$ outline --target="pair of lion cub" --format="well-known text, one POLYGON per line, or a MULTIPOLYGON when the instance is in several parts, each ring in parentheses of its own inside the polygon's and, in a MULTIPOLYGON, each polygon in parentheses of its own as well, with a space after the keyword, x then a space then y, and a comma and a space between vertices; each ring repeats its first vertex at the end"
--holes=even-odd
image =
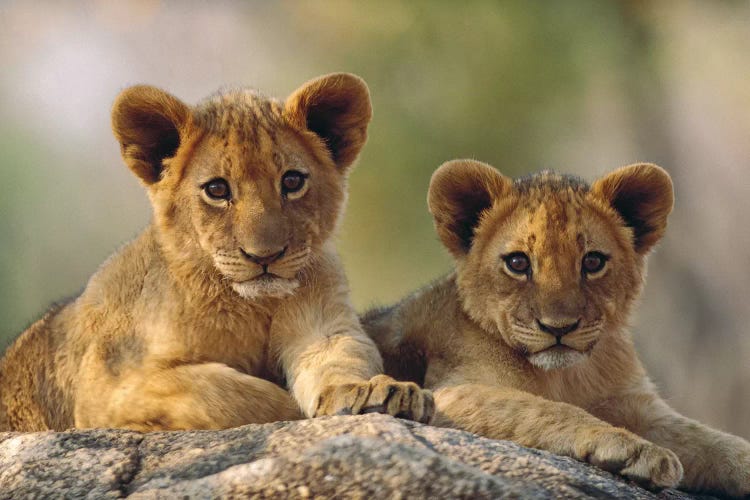
POLYGON ((642 288, 646 255, 663 234, 673 202, 671 179, 661 168, 645 163, 619 169, 589 186, 580 180, 547 172, 516 181, 477 161, 452 161, 438 168, 431 181, 428 200, 439 237, 456 259, 456 271, 392 307, 365 314, 361 322, 351 304, 343 270, 331 241, 345 201, 346 173, 365 142, 371 109, 367 85, 355 75, 333 74, 306 83, 282 103, 243 89, 219 94, 192 108, 159 89, 141 85, 125 90, 116 100, 111 119, 126 165, 145 183, 155 214, 153 224, 100 267, 78 299, 49 312, 15 340, 0 364, 0 430, 28 431, 74 427, 120 427, 139 430, 216 428, 323 415, 379 412, 462 429, 581 459, 655 488, 675 486, 734 495, 750 494, 750 443, 677 415, 656 393, 636 355, 625 328, 630 308, 642 288))

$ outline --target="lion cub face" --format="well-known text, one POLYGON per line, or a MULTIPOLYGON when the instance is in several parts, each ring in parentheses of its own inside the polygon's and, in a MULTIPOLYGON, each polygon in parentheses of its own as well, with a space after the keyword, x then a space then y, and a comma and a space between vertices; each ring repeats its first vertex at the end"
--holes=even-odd
POLYGON ((657 166, 644 164, 622 168, 597 181, 590 187, 581 180, 548 172, 514 182, 487 165, 471 161, 454 161, 443 165, 433 176, 428 200, 440 238, 457 259, 457 282, 466 312, 489 331, 498 333, 504 342, 525 356, 533 365, 545 369, 563 368, 584 360, 603 336, 614 334, 625 324, 631 305, 641 289, 645 256, 663 234, 673 201, 671 182, 667 173, 657 166))
POLYGON ((303 85, 284 103, 260 97, 257 93, 242 89, 221 93, 192 108, 160 90, 141 86, 127 89, 118 98, 113 111, 113 127, 128 165, 148 187, 162 244, 178 266, 209 267, 241 297, 282 296, 292 293, 304 268, 334 230, 343 205, 347 170, 364 144, 371 111, 368 90, 363 81, 353 75, 339 74, 323 77, 303 85))

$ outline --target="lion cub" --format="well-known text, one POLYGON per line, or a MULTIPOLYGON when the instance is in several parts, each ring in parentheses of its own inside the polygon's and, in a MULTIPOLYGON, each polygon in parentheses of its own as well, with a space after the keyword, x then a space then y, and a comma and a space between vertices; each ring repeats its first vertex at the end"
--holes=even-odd
POLYGON ((401 379, 417 381, 435 392, 436 414, 432 424, 468 430, 491 438, 505 439, 586 461, 655 488, 676 486, 731 495, 750 494, 750 444, 742 439, 707 427, 676 413, 658 396, 636 354, 626 326, 631 307, 643 287, 646 255, 662 236, 674 201, 669 174, 655 165, 642 164, 621 168, 589 185, 578 179, 547 172, 514 181, 487 165, 469 160, 447 162, 433 174, 427 199, 439 237, 456 259, 455 272, 391 307, 366 313, 362 323, 383 352, 387 373, 401 379))
POLYGON ((432 417, 431 393, 382 375, 382 360, 373 342, 366 336, 351 305, 343 269, 330 240, 344 205, 347 172, 364 144, 371 111, 368 88, 358 76, 335 73, 306 83, 283 102, 266 99, 249 90, 233 90, 215 95, 193 108, 153 86, 137 86, 124 90, 113 105, 112 124, 126 164, 145 185, 154 210, 154 221, 142 234, 110 258, 90 280, 84 292, 72 302, 50 312, 21 335, 0 362, 0 430, 31 430, 97 427, 121 427, 139 430, 220 428, 308 416, 375 411, 421 420, 432 417))

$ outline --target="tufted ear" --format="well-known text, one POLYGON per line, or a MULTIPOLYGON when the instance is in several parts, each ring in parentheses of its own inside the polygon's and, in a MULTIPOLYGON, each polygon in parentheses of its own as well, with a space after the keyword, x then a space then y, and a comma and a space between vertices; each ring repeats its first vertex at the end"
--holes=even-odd
POLYGON ((436 170, 431 179, 428 194, 428 207, 434 219, 437 232, 442 242, 454 256, 461 257, 470 250, 476 227, 483 212, 491 207, 494 201, 510 192, 513 181, 485 163, 472 160, 454 160, 445 163, 436 170))
POLYGON ((352 164, 366 141, 367 129, 372 113, 368 87, 362 79, 354 75, 345 73, 339 73, 323 76, 305 83, 285 101, 285 114, 290 123, 301 130, 307 130, 318 136, 324 143, 333 161, 340 170, 344 170, 352 164))
POLYGON ((128 88, 121 92, 115 101, 112 112, 112 126, 114 134, 121 146, 121 153, 126 164, 147 186, 159 181, 163 168, 163 160, 174 156, 184 136, 190 116, 190 108, 172 95, 152 86, 139 85, 128 88))
POLYGON ((646 254, 663 235, 667 225, 667 218, 673 207, 674 198, 671 178, 665 170, 653 164, 635 164, 618 169, 592 184, 591 192, 608 202, 619 214, 627 226, 632 228, 634 240, 633 242, 636 252, 642 255, 646 254))

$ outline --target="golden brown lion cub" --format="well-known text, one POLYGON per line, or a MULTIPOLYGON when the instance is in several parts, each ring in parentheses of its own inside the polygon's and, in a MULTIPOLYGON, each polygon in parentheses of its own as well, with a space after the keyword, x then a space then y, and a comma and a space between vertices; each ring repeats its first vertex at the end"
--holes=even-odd
POLYGON ((432 396, 412 383, 400 383, 382 374, 382 361, 373 342, 365 335, 351 306, 346 280, 330 239, 344 204, 347 171, 365 142, 371 107, 366 83, 354 75, 332 74, 306 83, 284 102, 266 99, 247 89, 219 93, 193 108, 155 87, 138 86, 127 89, 116 100, 112 115, 113 127, 126 164, 146 186, 155 214, 153 222, 140 236, 109 259, 91 279, 81 297, 49 313, 23 333, 0 362, 0 430, 64 429, 70 427, 122 427, 140 430, 218 428, 308 416, 379 411, 424 421, 432 415, 432 396))
POLYGON ((750 444, 742 439, 707 427, 676 413, 658 396, 635 352, 626 325, 632 304, 640 292, 644 279, 646 255, 663 234, 674 200, 669 174, 655 165, 642 164, 621 168, 589 185, 578 179, 547 172, 514 181, 487 165, 469 160, 448 162, 434 173, 427 198, 439 237, 456 259, 456 271, 392 307, 367 313, 362 322, 383 353, 387 372, 397 378, 416 381, 435 392, 435 425, 454 427, 584 460, 655 488, 676 486, 731 495, 750 495, 750 444))

